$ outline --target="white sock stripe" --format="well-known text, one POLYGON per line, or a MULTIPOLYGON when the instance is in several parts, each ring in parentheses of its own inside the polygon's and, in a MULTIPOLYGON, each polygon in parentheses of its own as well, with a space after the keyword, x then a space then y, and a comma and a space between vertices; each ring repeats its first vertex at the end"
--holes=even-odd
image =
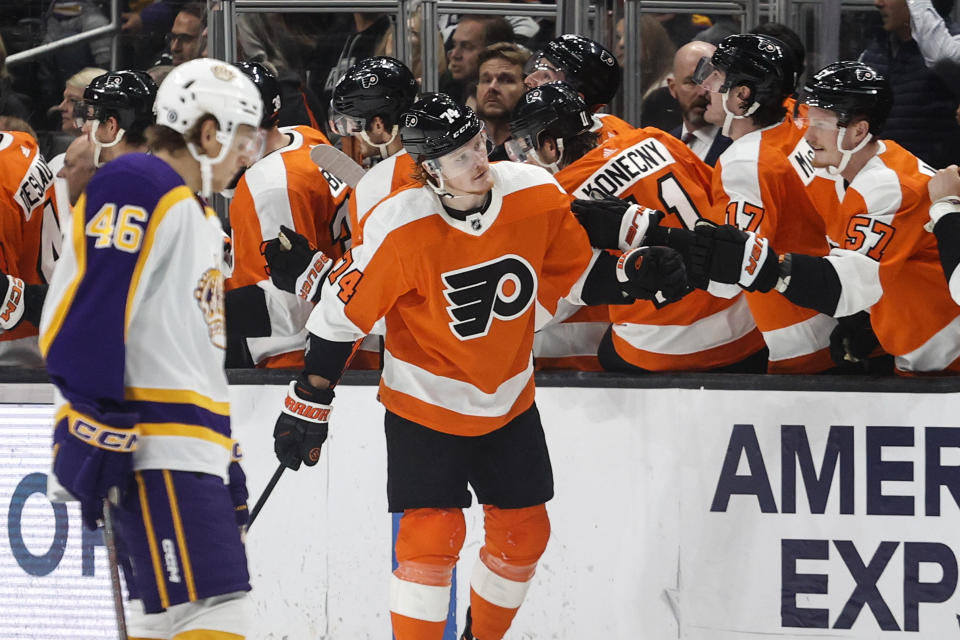
POLYGON ((403 580, 391 575, 389 601, 390 611, 406 617, 431 622, 441 622, 446 620, 449 608, 450 596, 450 587, 419 584, 403 580))
POLYGON ((474 592, 485 600, 497 606, 510 609, 518 608, 522 603, 532 580, 521 582, 513 581, 495 574, 482 561, 478 560, 475 565, 470 584, 474 592))

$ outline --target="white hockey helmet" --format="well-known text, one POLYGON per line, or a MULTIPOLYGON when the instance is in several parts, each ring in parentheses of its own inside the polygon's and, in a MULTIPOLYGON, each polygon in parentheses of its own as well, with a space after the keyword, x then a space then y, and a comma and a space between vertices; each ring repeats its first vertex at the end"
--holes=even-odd
POLYGON ((195 125, 204 115, 209 114, 216 118, 219 125, 216 139, 223 146, 218 158, 210 158, 197 152, 195 145, 188 143, 188 150, 201 164, 204 180, 203 196, 208 197, 211 166, 222 161, 231 147, 238 127, 245 124, 257 131, 261 121, 263 106, 259 91, 254 83, 236 67, 220 60, 209 58, 197 58, 178 65, 172 70, 159 87, 154 105, 156 124, 166 126, 182 134, 195 125))

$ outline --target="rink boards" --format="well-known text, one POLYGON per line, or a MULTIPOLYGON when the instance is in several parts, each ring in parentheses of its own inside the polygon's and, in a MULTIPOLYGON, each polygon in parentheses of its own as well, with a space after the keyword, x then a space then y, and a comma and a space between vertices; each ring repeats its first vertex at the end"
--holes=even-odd
MULTIPOLYGON (((893 392, 770 389, 703 389, 691 384, 662 388, 663 381, 628 389, 614 379, 612 386, 541 386, 537 397, 553 459, 557 496, 550 504, 552 539, 508 638, 723 640, 737 638, 838 638, 953 637, 958 634, 960 522, 960 393, 938 381, 914 381, 893 392)), ((253 638, 389 639, 387 602, 393 520, 386 510, 383 410, 372 385, 338 387, 329 439, 318 467, 285 473, 246 540, 257 611, 253 638)), ((0 385, 0 525, 0 639, 115 638, 104 551, 98 535, 82 530, 77 505, 51 505, 44 496, 49 447, 48 385, 0 385)), ((271 435, 284 387, 278 384, 231 387, 235 435, 243 445, 252 505, 276 467, 271 435)), ((481 513, 475 506, 468 514, 468 537, 461 556, 452 608, 461 623, 468 600, 470 574, 481 540, 481 513)))

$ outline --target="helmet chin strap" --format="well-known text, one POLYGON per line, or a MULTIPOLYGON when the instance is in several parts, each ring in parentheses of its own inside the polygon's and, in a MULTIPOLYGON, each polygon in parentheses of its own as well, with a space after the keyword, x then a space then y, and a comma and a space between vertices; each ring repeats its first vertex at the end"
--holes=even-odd
POLYGON ((186 143, 187 148, 192 157, 199 163, 201 175, 201 196, 208 201, 211 199, 213 191, 212 186, 212 167, 222 162, 228 153, 233 143, 234 136, 231 132, 224 141, 217 140, 221 142, 221 148, 217 156, 212 159, 208 156, 199 152, 195 144, 191 142, 186 143))
POLYGON ((118 132, 114 140, 108 143, 104 143, 99 141, 96 136, 100 121, 95 118, 92 122, 89 138, 94 147, 94 152, 93 159, 95 167, 101 167, 100 156, 102 148, 110 148, 115 146, 120 143, 125 133, 125 129, 119 128, 118 132))
POLYGON ((563 141, 561 138, 555 139, 557 150, 557 160, 553 162, 544 162, 541 158, 538 150, 531 150, 531 156, 535 163, 551 172, 551 174, 555 174, 560 170, 559 163, 562 157, 564 149, 563 141))
POLYGON ((840 163, 836 166, 827 167, 827 170, 830 175, 840 175, 847 166, 853 154, 857 153, 865 147, 872 139, 872 135, 868 132, 862 141, 856 145, 853 149, 847 150, 843 148, 843 141, 847 127, 838 127, 837 147, 842 157, 840 163))
POLYGON ((389 145, 393 142, 398 134, 399 128, 395 123, 392 128, 390 138, 384 143, 375 143, 371 141, 366 130, 361 130, 360 135, 361 139, 368 145, 378 149, 381 159, 385 159, 389 157, 390 154, 388 150, 389 145))
POLYGON ((760 103, 755 101, 747 110, 745 114, 741 115, 737 115, 730 110, 727 103, 728 101, 729 89, 720 93, 722 106, 725 113, 725 117, 721 133, 725 136, 729 137, 730 129, 734 120, 744 119, 750 117, 760 107, 760 103))

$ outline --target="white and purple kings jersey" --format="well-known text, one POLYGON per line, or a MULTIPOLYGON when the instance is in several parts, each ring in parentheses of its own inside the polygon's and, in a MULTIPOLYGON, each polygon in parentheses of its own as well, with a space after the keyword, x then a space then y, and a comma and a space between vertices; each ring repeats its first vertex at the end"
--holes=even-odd
POLYGON ((176 172, 158 157, 132 153, 109 163, 98 172, 77 204, 71 227, 64 230, 63 253, 52 278, 41 321, 40 342, 50 377, 56 388, 57 421, 71 414, 72 405, 102 407, 136 414, 140 434, 133 460, 134 470, 159 469, 201 472, 226 478, 231 452, 228 390, 224 367, 226 339, 222 266, 222 235, 216 213, 202 205, 176 172))

